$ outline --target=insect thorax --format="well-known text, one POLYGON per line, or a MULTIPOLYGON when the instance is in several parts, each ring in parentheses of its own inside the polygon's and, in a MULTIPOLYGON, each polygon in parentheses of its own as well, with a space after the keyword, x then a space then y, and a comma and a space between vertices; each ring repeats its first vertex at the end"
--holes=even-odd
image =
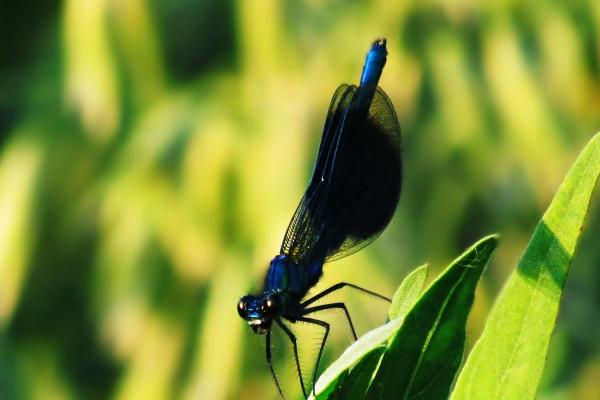
POLYGON ((314 262, 306 266, 294 263, 290 258, 284 255, 278 255, 271 260, 269 268, 265 278, 264 293, 277 291, 288 294, 293 299, 299 301, 308 291, 313 286, 317 283, 322 273, 322 262, 314 262))

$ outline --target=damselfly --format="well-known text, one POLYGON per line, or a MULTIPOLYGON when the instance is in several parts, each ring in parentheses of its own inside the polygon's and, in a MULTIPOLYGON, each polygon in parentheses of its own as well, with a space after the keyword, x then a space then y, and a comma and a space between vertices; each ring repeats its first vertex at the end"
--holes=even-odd
POLYGON ((296 367, 304 396, 307 397, 306 383, 302 377, 296 337, 287 324, 301 322, 317 325, 323 329, 324 333, 317 357, 312 381, 313 391, 319 364, 330 329, 330 324, 313 316, 324 310, 339 309, 343 311, 356 341, 354 325, 344 302, 314 305, 316 301, 333 292, 346 287, 390 301, 383 296, 349 283, 341 282, 312 297, 304 299, 308 292, 320 279, 324 263, 344 257, 357 251, 369 244, 385 229, 393 215, 400 196, 402 175, 400 127, 393 106, 384 91, 377 86, 387 58, 386 39, 381 39, 374 42, 366 58, 359 86, 342 84, 335 92, 330 104, 312 177, 287 229, 279 254, 272 259, 266 276, 262 294, 242 296, 237 306, 239 315, 248 322, 255 333, 266 334, 266 358, 280 393, 283 394, 272 364, 271 332, 273 324, 277 324, 288 337, 293 346, 296 367))

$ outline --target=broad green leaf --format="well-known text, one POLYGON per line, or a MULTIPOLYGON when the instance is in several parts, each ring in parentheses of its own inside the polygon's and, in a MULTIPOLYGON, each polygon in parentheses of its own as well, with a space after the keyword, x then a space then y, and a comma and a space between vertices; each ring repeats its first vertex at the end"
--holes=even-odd
POLYGON ((388 314, 389 320, 405 316, 417 301, 422 290, 428 274, 428 265, 424 264, 411 272, 403 281, 394 295, 388 314))
POLYGON ((491 312, 481 337, 474 347, 459 377, 452 396, 453 400, 474 399, 535 399, 546 358, 548 347, 554 326, 565 281, 583 226, 593 191, 600 173, 600 134, 596 134, 572 167, 534 233, 516 269, 507 282, 491 312))
POLYGON ((368 332, 347 348, 341 356, 325 370, 316 383, 316 391, 318 399, 329 398, 326 396, 321 396, 321 394, 327 394, 331 392, 333 387, 337 386, 341 374, 348 370, 375 349, 385 343, 399 328, 402 324, 402 318, 397 318, 373 330, 368 332))
POLYGON ((362 358, 359 363, 355 366, 347 373, 343 375, 329 400, 348 400, 355 399, 359 400, 364 398, 374 373, 387 346, 382 345, 375 348, 362 358))
POLYGON ((432 284, 406 316, 402 325, 396 334, 389 341, 388 348, 382 357, 380 365, 367 394, 368 399, 443 399, 448 397, 456 373, 461 363, 465 345, 466 333, 466 321, 473 301, 475 289, 482 273, 497 244, 497 236, 492 235, 481 240, 456 259, 436 281, 432 284))
MULTIPOLYGON (((403 318, 417 300, 427 276, 428 270, 427 263, 415 269, 404 279, 394 295, 388 314, 391 321, 367 333, 350 346, 321 376, 316 385, 317 398, 322 399, 329 398, 329 394, 336 388, 340 386, 350 368, 353 369, 350 379, 356 379, 356 370, 364 371, 370 364, 374 354, 382 355, 381 345, 398 330, 402 323, 403 318)), ((356 392, 358 389, 343 389, 349 391, 356 392)))

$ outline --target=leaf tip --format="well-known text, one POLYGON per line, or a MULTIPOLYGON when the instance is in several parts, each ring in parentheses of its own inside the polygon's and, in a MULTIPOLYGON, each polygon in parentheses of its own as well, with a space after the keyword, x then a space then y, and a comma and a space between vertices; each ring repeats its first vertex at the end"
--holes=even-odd
POLYGON ((500 239, 500 234, 498 233, 494 233, 483 237, 471 247, 474 247, 491 246, 493 250, 498 244, 500 239))

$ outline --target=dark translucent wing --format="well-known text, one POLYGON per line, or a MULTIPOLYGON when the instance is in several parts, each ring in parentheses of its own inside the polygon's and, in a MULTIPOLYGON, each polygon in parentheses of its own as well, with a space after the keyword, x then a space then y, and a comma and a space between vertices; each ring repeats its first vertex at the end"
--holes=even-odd
POLYGON ((344 239, 336 248, 328 248, 326 261, 337 260, 360 250, 375 240, 388 224, 394 213, 400 196, 402 177, 401 144, 401 132, 399 123, 391 101, 382 89, 378 87, 373 98, 364 130, 358 137, 351 150, 339 166, 342 176, 337 179, 341 185, 334 196, 339 197, 339 206, 333 206, 334 210, 339 208, 337 217, 333 217, 329 228, 333 231, 332 236, 337 238, 331 242, 336 243, 342 235, 344 239), (344 186, 343 181, 350 182, 344 186))
POLYGON ((285 237, 281 251, 300 263, 317 259, 328 261, 338 259, 357 251, 370 243, 380 234, 390 221, 398 201, 401 187, 401 162, 400 127, 392 105, 385 93, 378 87, 374 93, 372 88, 364 87, 340 87, 336 92, 332 101, 317 160, 311 181, 293 217, 285 237))
POLYGON ((331 100, 317 158, 311 179, 310 186, 316 185, 325 175, 327 166, 331 167, 331 160, 333 156, 333 152, 340 133, 345 111, 347 110, 357 87, 344 84, 337 88, 331 100))
POLYGON ((331 100, 317 157, 309 185, 292 218, 285 235, 280 252, 292 257, 297 262, 304 254, 308 254, 317 242, 316 237, 317 233, 313 221, 313 212, 320 193, 323 192, 325 175, 330 172, 335 152, 335 147, 339 140, 342 131, 341 127, 345 116, 357 87, 344 84, 337 88, 331 100))

